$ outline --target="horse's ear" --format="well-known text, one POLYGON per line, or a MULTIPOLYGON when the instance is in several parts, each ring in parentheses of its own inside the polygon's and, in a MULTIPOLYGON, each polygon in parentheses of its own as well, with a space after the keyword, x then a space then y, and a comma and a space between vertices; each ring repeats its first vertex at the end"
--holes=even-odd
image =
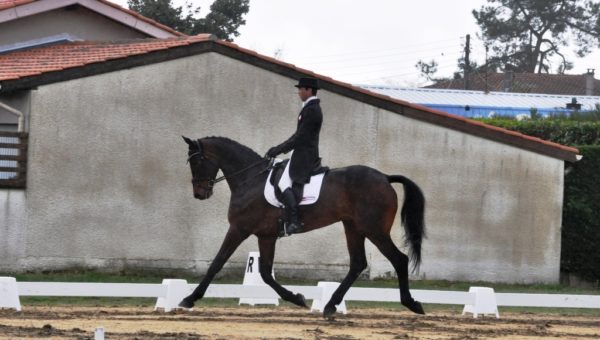
POLYGON ((194 147, 195 145, 194 141, 193 141, 190 139, 184 136, 182 136, 182 137, 187 144, 191 147, 194 147))

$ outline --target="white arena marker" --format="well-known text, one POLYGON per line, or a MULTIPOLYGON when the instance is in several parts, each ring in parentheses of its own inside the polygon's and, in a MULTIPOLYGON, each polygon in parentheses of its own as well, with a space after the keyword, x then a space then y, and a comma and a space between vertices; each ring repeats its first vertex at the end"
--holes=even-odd
POLYGON ((105 339, 104 334, 105 336, 104 328, 102 327, 97 327, 94 333, 94 340, 103 340, 105 339))
MULTIPOLYGON (((319 286, 322 290, 321 299, 314 299, 311 308, 311 312, 317 310, 323 312, 325 306, 329 301, 331 297, 340 284, 336 282, 318 282, 318 288, 319 286)), ((347 314, 347 310, 345 300, 341 300, 343 301, 338 305, 336 305, 337 312, 342 312, 343 314, 347 314)))
POLYGON ((470 287, 469 293, 475 293, 475 302, 473 306, 469 304, 465 305, 462 314, 463 315, 466 313, 472 313, 474 318, 478 318, 478 314, 486 315, 484 314, 494 314, 499 319, 499 313, 497 307, 496 296, 493 288, 481 287, 470 287))
POLYGON ((158 297, 154 310, 161 308, 163 308, 165 312, 169 312, 173 309, 183 308, 178 306, 179 302, 191 293, 191 291, 188 285, 186 280, 176 279, 163 279, 162 284, 166 286, 166 296, 162 297, 158 297))
POLYGON ((16 279, 13 277, 0 277, 0 308, 13 308, 17 310, 17 311, 21 311, 20 301, 17 288, 16 279))
MULTIPOLYGON (((268 286, 262 279, 259 270, 259 260, 260 256, 259 252, 249 252, 243 282, 243 286, 268 286)), ((244 304, 248 304, 253 306, 257 304, 268 304, 279 305, 279 298, 240 298, 239 305, 244 304)), ((272 269, 272 275, 274 278, 274 272, 272 269)))

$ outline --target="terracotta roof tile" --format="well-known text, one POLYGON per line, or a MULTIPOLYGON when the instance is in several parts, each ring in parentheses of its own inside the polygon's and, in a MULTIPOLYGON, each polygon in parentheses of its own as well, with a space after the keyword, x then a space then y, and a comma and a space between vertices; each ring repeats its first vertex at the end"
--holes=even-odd
MULTIPOLYGON (((133 16, 142 21, 178 36, 186 36, 185 34, 177 31, 172 28, 162 24, 156 21, 146 17, 136 12, 126 8, 120 6, 114 3, 107 0, 95 0, 112 7, 133 16)), ((23 5, 40 0, 0 0, 0 10, 2 10, 23 5)))
POLYGON ((165 39, 143 39, 124 42, 72 42, 3 54, 0 54, 0 80, 5 80, 21 78, 47 72, 52 72, 110 60, 123 58, 186 45, 211 39, 211 35, 206 34, 196 36, 165 39))
POLYGON ((37 0, 0 0, 0 10, 18 6, 24 4, 32 2, 37 0))

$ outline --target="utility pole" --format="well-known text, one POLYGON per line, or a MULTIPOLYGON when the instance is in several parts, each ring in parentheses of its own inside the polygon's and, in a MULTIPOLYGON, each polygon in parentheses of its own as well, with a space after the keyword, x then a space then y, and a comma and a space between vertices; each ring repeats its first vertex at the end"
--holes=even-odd
POLYGON ((464 76, 464 86, 465 90, 469 90, 470 84, 469 85, 470 69, 470 34, 466 34, 465 55, 464 76))

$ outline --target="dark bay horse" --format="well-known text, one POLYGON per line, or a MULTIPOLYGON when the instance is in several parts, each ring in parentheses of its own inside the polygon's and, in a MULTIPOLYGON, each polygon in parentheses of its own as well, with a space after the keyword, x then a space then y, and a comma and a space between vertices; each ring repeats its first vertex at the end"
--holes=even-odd
MULTIPOLYGON (((405 195, 401 213, 401 220, 405 230, 406 243, 410 246, 410 256, 414 270, 418 269, 421 259, 421 242, 425 235, 424 216, 425 200, 419 187, 406 177, 398 175, 389 176, 369 167, 357 165, 330 170, 325 176, 318 203, 300 206, 300 213, 304 224, 303 233, 341 221, 344 227, 350 259, 349 271, 325 307, 323 313, 324 317, 331 318, 350 287, 367 265, 365 250, 365 238, 370 240, 392 264, 398 276, 401 303, 414 313, 425 314, 421 304, 412 298, 409 288, 409 257, 401 252, 392 241, 390 233, 398 206, 397 194, 390 183, 403 183, 405 195)), ((228 218, 230 225, 220 249, 203 279, 193 293, 181 301, 180 307, 192 308, 195 301, 202 298, 211 281, 242 242, 251 235, 257 236, 260 254, 259 269, 263 281, 275 290, 282 299, 306 308, 304 295, 294 294, 281 285, 271 276, 281 210, 268 203, 264 197, 264 186, 268 174, 265 170, 269 161, 247 147, 224 137, 210 137, 194 140, 183 137, 189 146, 188 159, 191 168, 194 197, 202 200, 211 197, 215 183, 222 179, 226 179, 231 191, 228 218), (216 180, 219 168, 224 176, 216 180)))

